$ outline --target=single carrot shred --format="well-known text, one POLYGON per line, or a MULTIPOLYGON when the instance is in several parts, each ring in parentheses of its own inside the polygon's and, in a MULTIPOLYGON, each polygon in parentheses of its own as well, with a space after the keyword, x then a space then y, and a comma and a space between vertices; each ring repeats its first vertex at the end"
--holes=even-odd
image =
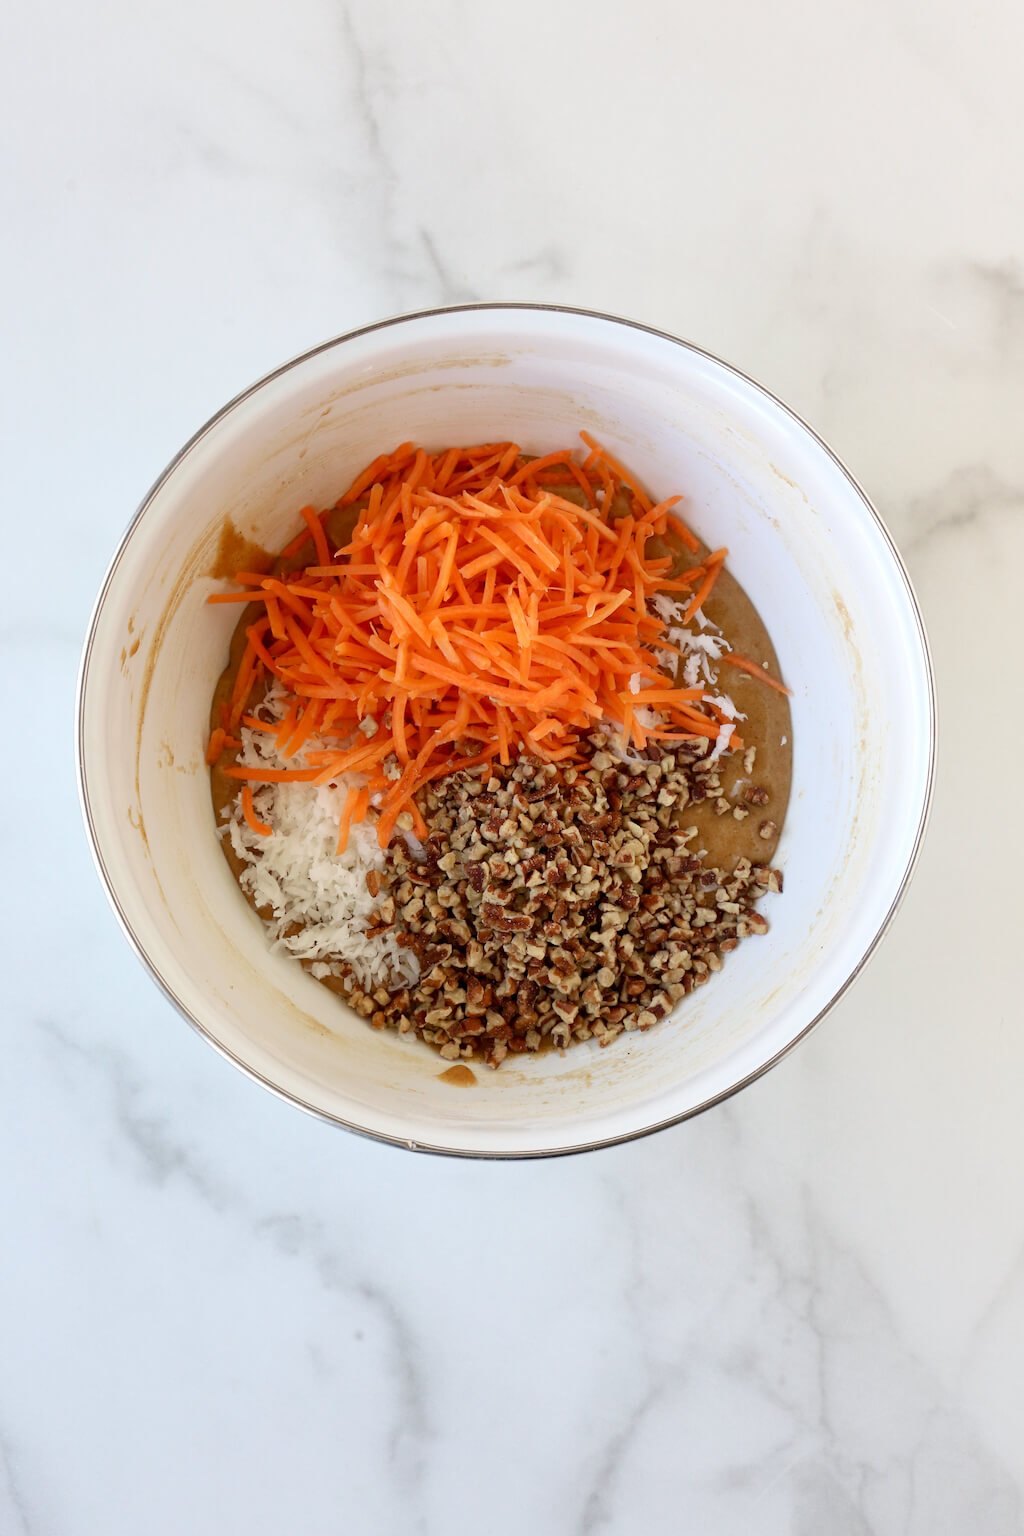
POLYGON ((792 696, 792 690, 780 681, 772 677, 763 668, 750 659, 734 652, 727 652, 722 655, 721 660, 751 676, 768 686, 788 696, 792 696))
POLYGON ((213 765, 218 761, 227 739, 227 733, 222 727, 217 727, 211 733, 205 756, 206 764, 213 765))
POLYGON ((370 791, 368 786, 357 787, 353 786, 348 791, 341 815, 336 852, 340 855, 346 850, 352 822, 358 822, 364 819, 370 798, 370 791))
POLYGON ((728 551, 723 549, 710 556, 706 564, 706 572, 696 592, 686 608, 683 619, 683 625, 689 625, 709 596, 716 582, 724 563, 728 551))
POLYGON ((271 836, 273 829, 270 825, 260 820, 256 814, 254 807, 253 789, 248 783, 243 786, 241 793, 241 802, 244 819, 250 828, 260 836, 271 836))
POLYGON ((322 523, 314 508, 310 505, 301 509, 300 514, 306 523, 312 537, 317 557, 321 566, 327 566, 330 561, 330 553, 322 523))
MULTIPOLYGON (((339 823, 338 852, 374 802, 378 808, 377 839, 386 846, 403 811, 424 831, 416 794, 438 777, 528 750, 549 763, 582 762, 581 740, 604 718, 640 749, 651 740, 716 739, 727 722, 702 688, 677 688, 654 653, 673 649, 647 603, 659 591, 688 593, 687 624, 705 602, 722 570, 727 551, 720 549, 673 578, 672 560, 646 546, 669 528, 692 554, 702 546, 673 512, 678 496, 655 503, 617 459, 585 432, 580 434, 589 451, 582 464, 566 449, 529 460, 513 442, 487 443, 430 454, 408 442, 367 464, 337 505, 359 509, 349 541, 331 555, 322 514, 302 508, 303 529, 286 552, 313 547, 308 566, 267 576, 240 571, 241 593, 215 593, 209 601, 263 603, 266 615, 250 626, 222 726, 210 738, 206 759, 215 762, 239 724, 268 729, 245 708, 259 678, 272 675, 291 699, 283 720, 272 728, 285 757, 303 749, 300 768, 227 767, 226 774, 243 781, 243 811, 250 826, 263 829, 252 808, 252 784, 294 781, 324 784, 351 772, 368 781, 347 791, 339 823), (638 705, 656 706, 661 721, 644 725, 638 705)), ((790 691, 747 659, 727 652, 722 659, 785 692, 790 691)))

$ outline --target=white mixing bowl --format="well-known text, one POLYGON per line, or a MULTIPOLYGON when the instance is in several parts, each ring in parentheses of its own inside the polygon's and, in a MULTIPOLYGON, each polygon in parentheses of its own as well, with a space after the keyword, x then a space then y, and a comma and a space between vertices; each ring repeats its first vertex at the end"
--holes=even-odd
POLYGON ((126 935, 162 989, 203 1036, 251 1076, 297 1105, 339 1124, 409 1147, 485 1156, 526 1156, 585 1149, 630 1138, 675 1122, 724 1098, 764 1072, 819 1021, 864 965, 900 901, 921 844, 936 751, 933 685, 922 621, 904 568, 881 520, 841 462, 788 408, 734 369, 676 338, 612 317, 543 306, 485 305, 441 310, 383 322, 326 344, 275 371, 221 410, 180 453, 146 497, 112 562, 94 613, 83 657, 78 704, 79 773, 85 819, 101 876, 126 935), (711 546, 729 545, 731 568, 762 612, 793 690, 794 786, 780 851, 786 893, 765 902, 771 933, 743 943, 716 977, 649 1033, 508 1062, 496 1073, 478 1066, 476 1086, 456 1087, 438 1076, 446 1064, 419 1042, 370 1029, 288 958, 270 954, 261 924, 243 900, 216 842, 203 750, 210 698, 238 612, 203 601, 220 584, 209 577, 226 517, 256 543, 276 549, 294 534, 301 504, 328 505, 373 455, 405 438, 431 446, 512 437, 537 454, 574 440, 582 426, 604 440, 661 496, 684 491, 689 520, 711 546))

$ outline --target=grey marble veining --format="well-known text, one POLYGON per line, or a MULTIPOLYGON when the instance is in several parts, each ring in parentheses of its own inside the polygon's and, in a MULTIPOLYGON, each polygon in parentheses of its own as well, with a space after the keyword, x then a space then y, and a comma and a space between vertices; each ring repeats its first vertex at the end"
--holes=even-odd
POLYGON ((584 7, 335 3, 73 7, 23 8, 0 62, 12 130, 4 150, 3 504, 11 573, 0 629, 9 704, 4 838, 4 1065, 0 1081, 0 1536, 261 1536, 707 1533, 711 1536, 1017 1536, 1024 1531, 1024 1243, 1018 824, 1003 814, 1024 742, 1016 695, 1024 521, 1024 218, 1019 197, 1021 9, 1001 0, 976 13, 903 1, 810 11, 802 5, 584 7), (108 554, 148 483, 203 418, 262 371, 324 337, 401 309, 480 298, 535 299, 609 308, 692 338, 763 380, 828 436, 881 508, 907 556, 934 643, 943 737, 933 828, 905 908, 868 972, 815 1036, 767 1078, 716 1112, 639 1145, 545 1165, 481 1166, 414 1158, 327 1130, 264 1094, 207 1051, 150 986, 107 913, 79 827, 69 743, 77 649, 108 554))

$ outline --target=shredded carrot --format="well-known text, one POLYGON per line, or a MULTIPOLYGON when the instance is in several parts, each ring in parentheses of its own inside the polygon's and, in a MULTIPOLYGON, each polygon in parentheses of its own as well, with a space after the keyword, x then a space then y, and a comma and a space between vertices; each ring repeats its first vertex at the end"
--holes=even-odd
POLYGON ((788 696, 792 696, 792 690, 780 681, 772 677, 760 666, 748 658, 733 652, 727 652, 722 655, 721 660, 755 678, 766 685, 788 696))
POLYGON ((336 852, 340 854, 346 850, 352 821, 361 821, 365 816, 369 802, 370 792, 367 786, 359 788, 353 786, 348 791, 341 815, 339 833, 336 852))
POLYGON ((711 555, 706 563, 706 574, 684 613, 683 622, 687 626, 702 607, 713 589, 721 570, 728 551, 723 549, 711 555))
POLYGON ((598 443, 585 431, 581 431, 579 436, 596 457, 597 463, 606 465, 609 471, 624 484, 629 487, 645 512, 650 511, 652 504, 644 491, 635 483, 627 470, 603 446, 598 443))
POLYGON ((228 723, 231 728, 237 726, 258 674, 261 665, 253 644, 253 632, 258 626, 250 626, 247 636, 247 645, 238 668, 234 682, 229 707, 228 723))
POLYGON ((696 553, 700 547, 700 542, 683 521, 677 517, 666 513, 666 524, 674 530, 682 543, 692 553, 696 553))
MULTIPOLYGON (((302 508, 303 530, 286 550, 312 549, 310 564, 269 575, 239 572, 240 593, 215 593, 210 601, 264 604, 265 616, 246 628, 246 644, 220 731, 213 731, 206 756, 215 762, 238 724, 268 728, 245 710, 256 683, 272 674, 291 699, 284 719, 272 728, 282 755, 303 751, 295 768, 228 767, 227 774, 244 782, 243 807, 252 826, 252 784, 294 781, 324 784, 352 772, 369 781, 347 792, 339 826, 339 852, 372 803, 378 808, 377 836, 386 847, 404 810, 424 829, 416 795, 425 785, 447 774, 529 750, 547 762, 582 762, 581 741, 601 719, 611 720, 638 749, 650 739, 716 739, 726 722, 703 689, 676 687, 655 653, 672 648, 647 603, 658 590, 688 593, 687 623, 711 593, 727 554, 721 549, 672 579, 672 560, 647 549, 649 539, 671 529, 688 551, 699 552, 699 540, 672 512, 678 496, 655 503, 615 456, 583 432, 588 454, 581 465, 567 449, 529 460, 514 443, 490 443, 429 454, 408 442, 369 463, 338 502, 358 514, 348 542, 331 555, 322 514, 302 508), (655 728, 637 718, 639 704, 656 706, 661 719, 655 728)), ((722 658, 776 688, 784 688, 745 658, 727 654, 722 658)))
POLYGON ((223 750, 227 737, 227 733, 222 727, 217 727, 211 733, 205 756, 206 763, 212 765, 217 762, 223 750))
POLYGON ((310 530, 317 556, 321 566, 327 566, 330 561, 330 552, 322 524, 314 508, 310 506, 303 507, 300 514, 310 530))
POLYGON ((249 827, 257 834, 263 836, 270 836, 273 830, 270 825, 260 820, 257 816, 254 807, 253 791, 251 785, 247 783, 243 787, 241 793, 241 802, 244 818, 249 827))

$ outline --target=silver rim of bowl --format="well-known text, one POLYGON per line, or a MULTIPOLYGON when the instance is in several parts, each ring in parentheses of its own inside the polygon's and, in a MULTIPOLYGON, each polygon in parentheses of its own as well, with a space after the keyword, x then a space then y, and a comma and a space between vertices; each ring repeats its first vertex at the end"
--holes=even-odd
POLYGON ((571 306, 527 302, 481 303, 443 306, 401 314, 352 330, 303 352, 260 378, 224 405, 182 447, 143 497, 110 562, 91 616, 80 665, 76 693, 75 757, 79 796, 92 855, 108 899, 126 939, 158 987, 191 1027, 223 1057, 279 1098, 332 1125, 385 1144, 439 1155, 501 1161, 572 1155, 627 1143, 677 1125, 723 1102, 766 1074, 809 1036, 859 977, 890 925, 904 897, 919 858, 933 798, 937 745, 937 710, 932 656, 919 604, 902 557, 881 515, 846 464, 807 422, 767 388, 741 370, 698 345, 636 320, 571 306), (617 1136, 536 1150, 487 1150, 447 1146, 387 1135, 329 1113, 272 1082, 221 1043, 175 993, 138 939, 123 908, 99 847, 91 808, 83 739, 83 706, 96 630, 107 594, 129 542, 154 497, 200 441, 228 415, 261 388, 310 359, 354 339, 398 325, 455 313, 529 311, 572 315, 633 329, 672 343, 723 368, 773 402, 823 449, 854 489, 884 539, 904 587, 917 630, 925 665, 928 694, 929 733, 927 780, 912 849, 895 894, 875 934, 852 971, 822 1009, 786 1045, 762 1065, 727 1088, 685 1111, 617 1136))

